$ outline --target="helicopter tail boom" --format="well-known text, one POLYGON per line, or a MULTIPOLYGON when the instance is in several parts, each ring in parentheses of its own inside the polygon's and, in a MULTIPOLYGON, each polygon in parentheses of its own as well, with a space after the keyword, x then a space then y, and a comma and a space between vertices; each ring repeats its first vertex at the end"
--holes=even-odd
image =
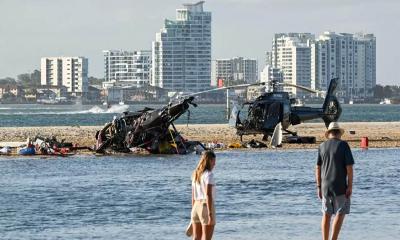
POLYGON ((335 94, 339 79, 337 78, 333 78, 335 79, 332 79, 329 85, 325 100, 324 101, 322 109, 323 109, 323 114, 322 118, 325 123, 326 127, 328 127, 331 122, 336 121, 338 120, 341 114, 342 110, 339 102, 335 95, 335 94))

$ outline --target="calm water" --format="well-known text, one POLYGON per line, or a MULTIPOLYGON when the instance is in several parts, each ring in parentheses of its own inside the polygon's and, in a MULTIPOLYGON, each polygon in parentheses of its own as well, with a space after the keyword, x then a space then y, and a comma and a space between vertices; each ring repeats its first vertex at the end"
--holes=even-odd
MULTIPOLYGON (((184 235, 184 230, 189 220, 190 210, 190 175, 198 159, 196 155, 186 156, 132 156, 106 157, 80 156, 65 158, 0 158, 0 239, 187 239, 184 235)), ((214 239, 320 239, 320 203, 315 194, 314 171, 316 150, 268 151, 240 151, 218 152, 215 173, 217 184, 217 224, 214 239)), ((399 239, 400 231, 400 192, 399 177, 400 149, 371 149, 367 151, 355 150, 355 181, 352 210, 351 214, 345 221, 341 239, 399 239)))
MULTIPOLYGON (((0 126, 6 127, 7 126, 65 126, 80 125, 85 126, 102 125, 112 119, 114 115, 118 115, 122 111, 119 106, 115 106, 108 110, 101 106, 77 105, 10 105, 0 104, 0 126)), ((342 105, 343 110, 341 121, 349 122, 364 121, 377 121, 381 122, 400 121, 400 105, 386 105, 372 104, 370 105, 342 105)), ((225 105, 221 104, 199 104, 198 108, 190 107, 190 123, 228 123, 225 119, 225 105)), ((144 109, 145 105, 131 105, 129 110, 134 111, 144 109)), ((176 123, 186 123, 188 118, 188 114, 184 114, 176 123)), ((149 107, 159 107, 162 105, 147 105, 149 107)), ((320 105, 309 105, 315 107, 320 107, 320 105)))

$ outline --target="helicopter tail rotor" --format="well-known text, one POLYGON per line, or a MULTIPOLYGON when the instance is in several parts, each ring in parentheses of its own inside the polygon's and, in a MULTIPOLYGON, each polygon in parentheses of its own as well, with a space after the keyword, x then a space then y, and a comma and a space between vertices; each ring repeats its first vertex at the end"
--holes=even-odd
POLYGON ((328 127, 330 123, 338 120, 341 114, 342 110, 342 109, 338 100, 335 95, 335 91, 337 87, 339 78, 335 78, 331 80, 323 106, 323 111, 324 115, 322 117, 325 123, 326 127, 328 127))
POLYGON ((239 107, 237 102, 233 101, 232 100, 232 105, 233 105, 229 120, 229 126, 232 127, 236 127, 240 122, 239 116, 240 112, 239 107))

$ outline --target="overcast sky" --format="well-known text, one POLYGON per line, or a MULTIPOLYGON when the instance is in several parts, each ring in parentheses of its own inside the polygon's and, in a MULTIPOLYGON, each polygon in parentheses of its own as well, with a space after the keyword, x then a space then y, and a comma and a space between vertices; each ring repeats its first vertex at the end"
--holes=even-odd
MULTIPOLYGON (((40 69, 40 58, 46 56, 84 56, 89 58, 89 76, 103 77, 103 62, 102 49, 117 49, 130 50, 151 49, 151 43, 155 38, 155 33, 162 29, 164 18, 175 19, 175 9, 181 7, 182 3, 194 3, 198 1, 164 0, 0 0, 0 77, 14 77, 18 74, 40 69)), ((239 56, 259 59, 259 62, 264 62, 264 52, 271 49, 271 40, 274 33, 281 32, 310 32, 317 36, 326 31, 344 32, 353 33, 357 32, 374 33, 377 39, 377 82, 381 84, 400 84, 399 64, 400 54, 400 0, 394 0, 264 0, 207 0, 204 5, 204 10, 212 12, 212 59, 239 56)))

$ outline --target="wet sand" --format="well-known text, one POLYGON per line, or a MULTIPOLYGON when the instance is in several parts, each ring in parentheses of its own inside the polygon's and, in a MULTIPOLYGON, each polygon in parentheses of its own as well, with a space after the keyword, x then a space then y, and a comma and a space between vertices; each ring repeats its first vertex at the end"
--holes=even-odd
MULTIPOLYGON (((21 141, 25 141, 28 137, 33 138, 37 135, 45 137, 55 136, 60 142, 63 138, 67 142, 77 143, 80 146, 93 146, 95 143, 95 134, 97 130, 101 129, 101 126, 70 126, 59 126, 55 127, 0 127, 0 142, 21 141)), ((376 148, 400 147, 400 122, 353 122, 351 123, 341 123, 342 127, 344 127, 346 131, 343 137, 353 147, 359 147, 361 138, 368 137, 369 141, 369 147, 376 148), (355 132, 355 134, 349 134, 350 130, 355 132)), ((188 125, 176 125, 177 128, 186 139, 193 140, 197 140, 206 143, 215 142, 222 143, 227 147, 230 143, 239 142, 240 138, 235 134, 236 130, 230 127, 226 124, 190 124, 188 125)), ((299 136, 315 136, 317 141, 316 144, 283 144, 283 148, 293 149, 310 148, 316 148, 321 142, 325 140, 324 133, 326 128, 323 123, 306 123, 290 127, 289 129, 298 133, 299 136)), ((262 140, 262 135, 250 136, 243 136, 243 141, 248 141, 252 139, 258 140, 262 140)))

